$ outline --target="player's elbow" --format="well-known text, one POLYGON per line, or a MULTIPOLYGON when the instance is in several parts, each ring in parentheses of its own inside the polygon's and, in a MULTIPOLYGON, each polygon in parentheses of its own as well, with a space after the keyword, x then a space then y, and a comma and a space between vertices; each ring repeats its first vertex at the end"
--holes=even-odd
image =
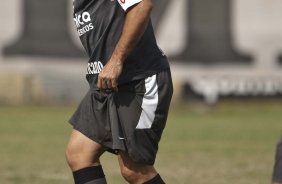
POLYGON ((143 6, 143 10, 147 11, 149 13, 152 11, 153 7, 153 5, 152 0, 143 0, 142 2, 143 6))

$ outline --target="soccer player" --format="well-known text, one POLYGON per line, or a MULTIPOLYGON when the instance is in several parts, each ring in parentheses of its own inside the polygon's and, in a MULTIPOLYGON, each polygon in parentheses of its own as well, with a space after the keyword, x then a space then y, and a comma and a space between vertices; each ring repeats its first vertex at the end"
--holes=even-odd
POLYGON ((279 143, 277 144, 276 151, 275 161, 273 173, 272 180, 272 184, 282 184, 282 136, 281 139, 279 143))
POLYGON ((169 65, 166 57, 157 45, 150 18, 152 7, 152 0, 74 0, 74 20, 82 43, 89 57, 86 77, 90 87, 86 95, 69 121, 73 128, 66 150, 66 158, 74 176, 75 184, 106 184, 106 179, 99 158, 106 151, 116 154, 122 175, 129 184, 163 184, 164 182, 154 167, 158 146, 166 121, 173 89, 169 65))

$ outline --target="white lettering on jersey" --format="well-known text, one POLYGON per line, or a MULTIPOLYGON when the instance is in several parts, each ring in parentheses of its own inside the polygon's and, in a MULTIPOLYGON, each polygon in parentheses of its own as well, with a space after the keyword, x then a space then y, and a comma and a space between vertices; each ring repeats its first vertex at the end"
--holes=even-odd
POLYGON ((143 0, 117 0, 121 6, 124 10, 125 11, 130 7, 136 4, 141 2, 143 0))
POLYGON ((83 35, 94 28, 93 24, 91 22, 91 17, 89 13, 88 12, 84 12, 81 14, 75 14, 74 21, 76 25, 79 36, 82 36, 83 35))
POLYGON ((92 62, 88 63, 87 72, 87 74, 99 74, 102 70, 104 66, 103 65, 100 61, 94 61, 96 62, 92 62))

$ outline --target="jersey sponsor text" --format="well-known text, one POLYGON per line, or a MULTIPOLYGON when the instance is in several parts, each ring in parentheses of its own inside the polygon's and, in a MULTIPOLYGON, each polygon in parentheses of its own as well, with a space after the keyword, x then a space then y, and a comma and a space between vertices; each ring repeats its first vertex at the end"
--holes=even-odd
POLYGON ((89 62, 88 65, 87 70, 87 74, 98 74, 102 71, 103 67, 103 65, 100 61, 97 61, 93 62, 89 62))
POLYGON ((76 25, 78 34, 80 35, 78 36, 82 36, 83 35, 94 28, 93 24, 91 22, 91 17, 89 13, 88 12, 84 12, 81 14, 75 14, 74 21, 76 25))

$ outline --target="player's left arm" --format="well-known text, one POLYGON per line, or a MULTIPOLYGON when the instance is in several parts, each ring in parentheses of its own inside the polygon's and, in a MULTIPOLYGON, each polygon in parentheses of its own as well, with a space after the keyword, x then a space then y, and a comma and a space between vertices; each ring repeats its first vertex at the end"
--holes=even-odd
POLYGON ((113 89, 117 90, 117 80, 120 75, 122 71, 123 65, 125 60, 128 55, 138 43, 147 28, 150 19, 150 15, 152 8, 152 0, 144 0, 127 10, 123 30, 120 38, 118 42, 110 59, 98 76, 98 81, 97 86, 101 89, 113 89))

